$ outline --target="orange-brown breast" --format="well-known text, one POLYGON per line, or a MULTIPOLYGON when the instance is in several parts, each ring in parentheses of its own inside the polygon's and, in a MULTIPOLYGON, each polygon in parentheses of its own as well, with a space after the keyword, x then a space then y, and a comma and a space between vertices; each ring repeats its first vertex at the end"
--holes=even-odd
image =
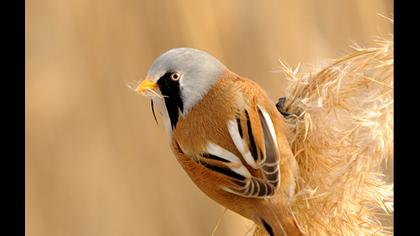
MULTIPOLYGON (((219 186, 229 186, 231 183, 222 175, 207 168, 195 161, 196 156, 205 152, 208 142, 212 142, 221 146, 241 159, 243 163, 247 163, 242 158, 240 153, 235 146, 229 134, 227 126, 227 121, 235 118, 240 108, 242 109, 248 106, 256 106, 257 103, 265 107, 272 118, 275 128, 280 148, 287 145, 287 150, 280 150, 281 158, 285 158, 283 166, 281 168, 281 180, 287 182, 291 181, 289 158, 292 154, 288 145, 284 131, 283 119, 273 103, 262 89, 254 82, 250 80, 242 78, 231 72, 227 71, 219 81, 211 88, 207 94, 185 117, 180 119, 172 135, 172 149, 179 162, 197 186, 210 197, 221 204, 238 213, 248 218, 253 219, 258 203, 261 199, 240 197, 220 189, 219 186)), ((263 139, 261 133, 255 132, 257 142, 263 139)), ((247 166, 251 173, 255 175, 255 170, 251 167, 247 166)), ((250 116, 256 115, 253 112, 250 116)), ((257 117, 250 117, 251 120, 257 117)), ((263 143, 258 143, 258 145, 263 145, 263 143)), ((258 121, 256 124, 260 125, 258 121)))

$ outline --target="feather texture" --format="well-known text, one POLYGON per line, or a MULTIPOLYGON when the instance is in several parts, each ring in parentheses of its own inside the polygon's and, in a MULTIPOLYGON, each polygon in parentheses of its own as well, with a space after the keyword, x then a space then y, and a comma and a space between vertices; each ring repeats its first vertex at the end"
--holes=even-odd
MULTIPOLYGON (((185 61, 178 60, 179 53, 167 53, 156 63, 158 70, 151 69, 148 78, 160 78, 163 70, 177 71, 182 75, 179 83, 168 80, 166 84, 158 80, 163 85, 167 85, 167 98, 163 106, 179 107, 179 111, 172 109, 168 110, 170 122, 172 149, 178 161, 196 185, 211 198, 228 208, 238 213, 264 227, 274 235, 302 235, 289 208, 288 201, 294 192, 297 166, 286 137, 286 129, 283 118, 277 110, 275 105, 259 85, 252 81, 241 77, 225 68, 224 72, 219 74, 221 66, 214 69, 207 67, 209 63, 199 62, 185 71, 185 61), (207 84, 211 87, 205 88, 201 86, 201 82, 204 77, 208 79, 207 84), (196 87, 200 90, 199 95, 187 91, 195 91, 196 87), (172 98, 181 99, 172 102, 172 98), (218 77, 211 76, 219 73, 218 77)), ((202 53, 191 53, 189 60, 212 60, 211 57, 202 57, 202 53)), ((180 49, 172 52, 184 52, 188 49, 180 49)))

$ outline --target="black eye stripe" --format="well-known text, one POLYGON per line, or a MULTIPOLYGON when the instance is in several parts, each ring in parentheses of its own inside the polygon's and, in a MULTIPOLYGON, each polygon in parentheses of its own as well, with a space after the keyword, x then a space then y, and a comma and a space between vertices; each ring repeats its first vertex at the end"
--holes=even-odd
POLYGON ((183 112, 183 101, 181 96, 179 80, 174 80, 170 77, 174 72, 168 72, 162 76, 157 82, 158 85, 161 92, 164 97, 165 104, 166 106, 171 123, 172 129, 175 128, 179 118, 180 112, 183 112))

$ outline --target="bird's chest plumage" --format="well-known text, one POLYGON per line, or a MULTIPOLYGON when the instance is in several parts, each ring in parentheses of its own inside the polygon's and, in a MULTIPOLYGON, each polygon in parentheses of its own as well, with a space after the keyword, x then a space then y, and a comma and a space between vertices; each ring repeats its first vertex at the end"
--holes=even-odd
POLYGON ((239 156, 239 154, 229 135, 227 128, 227 121, 234 118, 237 111, 245 101, 241 93, 233 88, 232 85, 235 81, 227 80, 221 80, 207 93, 199 103, 188 112, 188 114, 180 118, 172 134, 172 140, 178 143, 184 153, 193 156, 198 155, 204 152, 208 143, 211 142, 222 146, 229 151, 239 156))
MULTIPOLYGON (((232 131, 229 127, 229 121, 242 119, 242 127, 241 131, 245 137, 245 133, 254 138, 259 151, 264 146, 263 138, 258 136, 262 134, 262 127, 258 125, 262 117, 256 122, 258 114, 256 110, 258 106, 269 108, 272 118, 276 122, 274 128, 278 133, 277 139, 282 147, 286 141, 279 128, 279 115, 272 112, 274 105, 268 104, 269 100, 263 92, 251 82, 243 79, 228 78, 221 80, 207 93, 205 97, 184 116, 180 117, 171 135, 172 149, 178 161, 196 185, 209 196, 221 204, 252 220, 257 209, 252 209, 265 201, 259 198, 242 197, 225 190, 233 184, 227 176, 233 176, 235 180, 242 180, 231 173, 223 171, 219 168, 214 169, 207 163, 200 162, 205 154, 209 152, 209 143, 217 145, 236 157, 252 178, 266 181, 263 175, 264 168, 253 167, 244 158, 242 151, 238 149, 237 143, 233 142, 232 131), (252 132, 251 127, 247 127, 247 121, 254 120, 252 132)), ((285 163, 281 169, 285 192, 293 193, 294 185, 288 184, 294 181, 288 160, 291 155, 290 151, 279 150, 285 163)))
POLYGON ((178 161, 190 177, 199 188, 214 200, 236 212, 248 218, 252 217, 252 209, 245 209, 240 206, 247 205, 253 206, 256 199, 241 198, 237 200, 237 196, 221 189, 220 186, 229 186, 230 182, 225 177, 201 164, 197 160, 198 157, 207 151, 208 143, 213 143, 222 147, 233 154, 239 157, 241 156, 230 136, 227 126, 227 121, 234 118, 237 110, 246 105, 243 94, 232 86, 236 82, 232 81, 220 81, 208 93, 185 117, 180 118, 172 134, 172 149, 178 161), (231 202, 238 202, 238 205, 232 205, 231 202))
POLYGON ((284 134, 282 118, 265 92, 254 82, 231 72, 216 59, 204 52, 194 49, 180 48, 170 50, 157 58, 148 73, 147 78, 135 89, 145 95, 153 95, 152 106, 156 105, 161 114, 170 139, 171 147, 178 161, 196 185, 211 198, 228 208, 252 220, 267 230, 272 235, 282 235, 291 232, 299 231, 290 215, 287 200, 293 195, 295 183, 294 179, 296 167, 293 155, 284 134), (291 229, 284 232, 283 222, 291 229))

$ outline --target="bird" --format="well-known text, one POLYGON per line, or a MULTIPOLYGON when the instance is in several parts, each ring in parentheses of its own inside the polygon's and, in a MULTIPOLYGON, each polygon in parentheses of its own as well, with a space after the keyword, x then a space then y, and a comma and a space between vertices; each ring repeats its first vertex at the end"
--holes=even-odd
POLYGON ((221 62, 209 53, 198 49, 190 48, 173 48, 158 56, 152 64, 144 80, 135 87, 136 92, 150 98, 153 115, 157 123, 155 110, 161 115, 169 140, 169 145, 177 160, 198 188, 219 204, 253 221, 271 236, 290 235, 304 235, 290 207, 291 200, 295 192, 298 166, 287 139, 287 129, 284 118, 268 95, 256 82, 238 75, 230 70, 221 62))

